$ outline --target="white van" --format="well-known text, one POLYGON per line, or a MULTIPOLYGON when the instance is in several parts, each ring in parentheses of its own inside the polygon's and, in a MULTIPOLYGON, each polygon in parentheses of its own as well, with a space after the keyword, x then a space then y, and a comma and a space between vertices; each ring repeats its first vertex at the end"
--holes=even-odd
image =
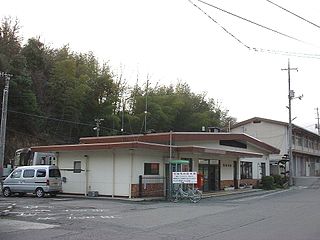
POLYGON ((53 196, 62 191, 62 186, 61 175, 60 171, 58 167, 53 165, 40 165, 36 166, 25 166, 16 168, 3 182, 3 193, 4 197, 8 197, 12 194, 17 193, 20 195, 27 193, 35 193, 38 198, 43 197, 47 193, 53 196))

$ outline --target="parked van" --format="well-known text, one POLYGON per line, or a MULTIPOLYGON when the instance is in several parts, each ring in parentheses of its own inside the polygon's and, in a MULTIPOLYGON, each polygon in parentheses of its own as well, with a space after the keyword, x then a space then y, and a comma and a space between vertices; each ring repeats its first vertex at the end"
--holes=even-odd
POLYGON ((40 165, 36 166, 25 166, 16 168, 3 182, 3 195, 8 198, 11 194, 18 193, 22 195, 25 193, 35 193, 38 198, 43 197, 47 193, 53 196, 62 191, 62 186, 61 175, 60 171, 58 167, 53 165, 40 165))

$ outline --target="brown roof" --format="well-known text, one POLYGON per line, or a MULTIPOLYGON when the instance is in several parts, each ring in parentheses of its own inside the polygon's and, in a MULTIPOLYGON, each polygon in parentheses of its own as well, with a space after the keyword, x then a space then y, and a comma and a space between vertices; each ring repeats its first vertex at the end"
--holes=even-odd
POLYGON ((280 121, 269 119, 257 117, 253 117, 253 118, 248 119, 237 123, 231 126, 231 128, 235 128, 241 126, 257 121, 261 121, 275 124, 287 126, 288 124, 288 123, 280 121))
POLYGON ((279 153, 280 150, 255 138, 243 133, 228 133, 198 132, 169 132, 165 133, 154 133, 148 134, 126 135, 111 136, 101 137, 94 137, 80 138, 80 144, 104 143, 108 143, 136 141, 146 142, 153 143, 170 144, 170 138, 172 138, 172 142, 181 142, 196 141, 229 140, 234 140, 248 142, 257 147, 265 150, 271 153, 279 153))
MULTIPOLYGON (((81 151, 100 150, 125 148, 134 149, 139 149, 137 148, 146 149, 151 149, 170 153, 170 146, 161 144, 141 142, 119 142, 117 143, 97 143, 85 144, 63 145, 39 146, 31 147, 31 150, 37 152, 53 152, 76 151, 81 151)), ((203 153, 211 154, 228 156, 251 157, 262 157, 263 154, 245 151, 224 150, 215 148, 210 148, 198 146, 171 146, 173 151, 178 152, 203 153)))

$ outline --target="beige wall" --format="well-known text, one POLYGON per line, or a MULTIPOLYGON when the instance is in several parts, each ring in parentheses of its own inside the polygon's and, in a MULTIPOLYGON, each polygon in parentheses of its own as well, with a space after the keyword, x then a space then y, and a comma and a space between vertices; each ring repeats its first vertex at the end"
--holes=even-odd
POLYGON ((261 121, 261 123, 249 123, 245 125, 232 129, 232 132, 237 133, 245 133, 262 141, 279 149, 281 155, 287 153, 288 140, 287 137, 287 127, 283 125, 275 124, 270 123, 261 121))
POLYGON ((144 163, 150 163, 155 162, 160 164, 160 176, 164 176, 163 160, 162 153, 154 152, 147 150, 143 151, 139 150, 122 149, 122 150, 89 151, 73 152, 60 152, 58 158, 58 165, 61 170, 62 177, 66 177, 66 183, 63 183, 63 193, 84 194, 88 191, 98 191, 100 195, 121 196, 126 196, 130 197, 131 191, 131 184, 139 184, 139 175, 143 175, 144 171, 144 163), (80 173, 73 173, 74 161, 81 161, 81 167, 83 171, 80 173))

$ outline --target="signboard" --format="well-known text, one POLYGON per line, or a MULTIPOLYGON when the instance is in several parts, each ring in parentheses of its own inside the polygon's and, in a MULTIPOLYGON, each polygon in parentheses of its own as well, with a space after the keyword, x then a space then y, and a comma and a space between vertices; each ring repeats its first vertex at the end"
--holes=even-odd
POLYGON ((192 184, 196 184, 197 182, 197 172, 172 172, 172 183, 181 183, 192 184))

